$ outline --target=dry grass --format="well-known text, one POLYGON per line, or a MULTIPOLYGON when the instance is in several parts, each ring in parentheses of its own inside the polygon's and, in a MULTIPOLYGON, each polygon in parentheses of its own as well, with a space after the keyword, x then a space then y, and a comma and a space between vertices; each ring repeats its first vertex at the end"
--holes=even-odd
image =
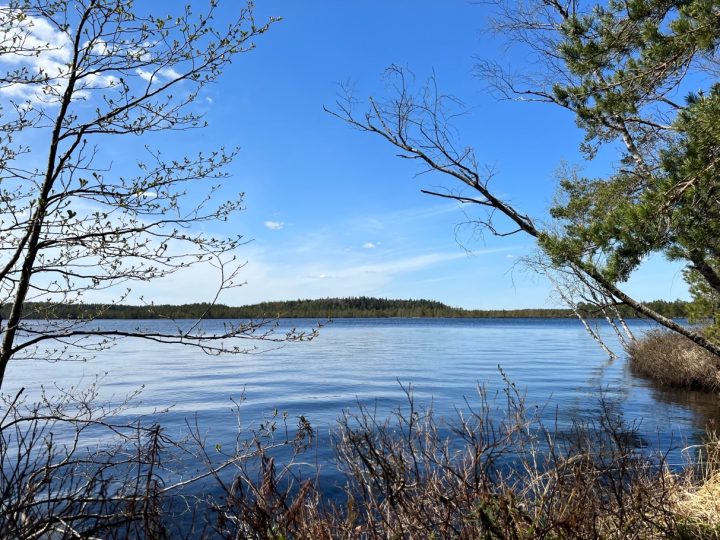
POLYGON ((706 390, 715 392, 720 391, 720 358, 698 346, 686 338, 670 332, 656 330, 647 333, 643 338, 629 344, 628 349, 631 369, 637 373, 650 378, 663 385, 670 386, 706 390))
POLYGON ((691 529, 697 532, 696 536, 700 536, 708 538, 720 538, 720 440, 716 434, 711 433, 704 444, 697 448, 698 452, 694 459, 694 476, 674 477, 675 483, 674 494, 675 498, 674 507, 680 522, 684 523, 686 530, 691 529))
POLYGON ((688 519, 717 527, 720 527, 720 473, 716 473, 697 486, 690 486, 682 489, 681 495, 678 501, 678 509, 679 513, 688 519))

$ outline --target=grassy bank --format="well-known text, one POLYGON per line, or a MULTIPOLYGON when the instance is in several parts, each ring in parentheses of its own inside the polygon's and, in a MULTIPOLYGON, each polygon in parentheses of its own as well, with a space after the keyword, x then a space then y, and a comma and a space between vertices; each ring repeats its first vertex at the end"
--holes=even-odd
POLYGON ((628 349, 631 369, 636 373, 649 378, 663 385, 677 387, 696 389, 714 392, 720 392, 720 359, 683 336, 665 331, 655 330, 648 333, 640 339, 630 343, 628 349))
POLYGON ((720 446, 714 436, 686 452, 686 467, 669 467, 664 448, 656 452, 636 446, 637 433, 605 408, 594 423, 580 423, 561 433, 539 424, 511 384, 504 395, 507 406, 502 416, 481 389, 473 407, 451 421, 436 417, 431 409, 418 409, 409 390, 407 404, 386 419, 361 406, 343 416, 334 431, 335 460, 345 479, 343 498, 330 497, 318 479, 318 464, 313 464, 314 430, 305 417, 291 430, 280 413, 255 432, 242 431, 248 436, 229 454, 204 436, 202 428, 193 425, 184 440, 171 440, 161 428, 120 421, 119 411, 94 402, 94 390, 75 398, 68 395, 26 407, 18 400, 5 402, 1 418, 0 538, 309 538, 314 539, 461 538, 465 539, 652 538, 720 538, 720 446), (52 436, 63 423, 73 428, 81 442, 87 428, 95 437, 100 426, 113 432, 113 443, 89 452, 82 444, 59 445, 52 436), (192 458, 191 473, 173 474, 173 464, 192 458))

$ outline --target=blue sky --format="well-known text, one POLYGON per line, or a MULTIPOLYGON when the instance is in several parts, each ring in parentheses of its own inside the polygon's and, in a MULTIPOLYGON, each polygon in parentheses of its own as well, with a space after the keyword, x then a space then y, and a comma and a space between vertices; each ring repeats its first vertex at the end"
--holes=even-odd
MULTIPOLYGON (((258 16, 275 15, 283 17, 259 43, 256 51, 238 58, 221 82, 208 91, 212 104, 207 111, 211 128, 202 137, 206 143, 238 144, 242 151, 233 167, 232 187, 245 192, 246 210, 231 224, 253 241, 241 253, 248 262, 243 274, 248 285, 225 295, 224 301, 234 304, 293 298, 358 295, 433 299, 468 308, 510 308, 554 305, 548 284, 516 266, 517 258, 534 250, 532 241, 522 236, 499 239, 488 236, 468 242, 468 228, 459 230, 463 246, 458 243, 456 226, 467 219, 455 203, 422 195, 418 189, 444 183, 440 177, 420 176, 415 165, 399 159, 386 143, 352 129, 323 111, 323 105, 332 107, 342 82, 352 81, 357 97, 387 95, 381 74, 390 63, 408 67, 420 82, 434 70, 441 89, 460 98, 472 110, 459 127, 460 139, 475 148, 481 163, 495 168, 498 190, 531 215, 544 217, 555 190, 554 173, 563 160, 583 164, 576 149, 581 137, 570 114, 546 105, 506 102, 490 97, 472 71, 478 57, 504 55, 503 42, 485 32, 487 7, 465 1, 430 1, 302 2, 267 0, 258 3, 258 16)), ((640 298, 673 298, 687 294, 678 268, 658 258, 648 262, 627 287, 640 298)), ((606 164, 584 164, 598 171, 606 164)), ((523 61, 515 56, 506 61, 523 61)))
MULTIPOLYGON (((150 138, 168 155, 223 146, 241 148, 222 193, 227 198, 244 191, 246 210, 208 232, 223 234, 241 233, 250 241, 238 254, 247 263, 241 274, 247 285, 226 292, 220 300, 233 306, 268 300, 364 295, 397 298, 429 298, 471 309, 555 306, 548 283, 517 266, 518 259, 534 250, 534 243, 525 236, 474 238, 471 229, 458 225, 469 219, 455 203, 421 194, 419 189, 449 184, 439 176, 423 175, 415 164, 399 159, 387 143, 349 127, 323 110, 323 106, 333 107, 341 83, 351 82, 358 98, 387 96, 382 74, 393 63, 413 70, 419 83, 434 72, 441 90, 459 97, 471 112, 458 120, 458 138, 474 148, 481 164, 494 169, 496 191, 535 218, 545 218, 555 190, 555 172, 563 161, 583 165, 591 172, 602 173, 610 162, 584 163, 577 150, 581 137, 569 113, 546 105, 497 101, 472 74, 478 57, 500 58, 519 69, 525 58, 517 51, 506 52, 503 41, 487 33, 488 6, 464 0, 367 0, 362 2, 259 0, 256 13, 259 22, 272 15, 283 17, 257 43, 257 50, 239 56, 218 82, 202 91, 209 128, 202 132, 177 133, 150 138)), ((196 302, 211 298, 216 281, 206 269, 199 267, 135 290, 158 303, 196 302)), ((654 257, 629 282, 627 290, 641 299, 686 297, 687 293, 679 268, 654 257)), ((121 157, 138 148, 138 141, 116 139, 111 152, 121 157)), ((222 7, 228 15, 240 3, 225 1, 222 7)))

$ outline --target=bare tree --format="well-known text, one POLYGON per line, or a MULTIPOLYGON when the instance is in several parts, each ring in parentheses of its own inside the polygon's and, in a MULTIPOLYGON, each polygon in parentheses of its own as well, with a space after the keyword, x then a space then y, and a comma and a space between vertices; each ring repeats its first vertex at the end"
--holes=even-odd
MULTIPOLYGON (((474 149, 459 145, 453 120, 464 112, 463 105, 451 96, 441 94, 433 77, 416 92, 413 88, 412 75, 405 69, 393 65, 386 71, 393 96, 384 101, 371 98, 369 108, 358 112, 358 102, 349 91, 340 97, 335 108, 326 110, 359 130, 379 136, 399 151, 399 157, 418 162, 422 172, 439 173, 439 177, 451 181, 445 187, 432 190, 423 189, 423 193, 454 200, 464 205, 472 205, 482 210, 474 219, 474 227, 500 237, 522 234, 532 237, 541 245, 551 237, 552 230, 523 212, 499 193, 511 191, 507 186, 498 187, 492 174, 484 174, 478 163, 474 149)), ((608 304, 625 304, 637 312, 686 337, 715 355, 720 357, 720 346, 707 339, 702 333, 682 325, 658 313, 630 296, 600 270, 600 260, 592 255, 560 260, 551 256, 551 262, 562 271, 570 271, 583 280, 582 287, 599 292, 608 304)))
POLYGON ((234 58, 255 48, 254 40, 266 32, 275 19, 256 24, 252 2, 235 8, 234 18, 227 23, 216 20, 218 1, 210 0, 203 14, 173 3, 161 5, 176 14, 155 16, 129 0, 13 0, 0 8, 0 102, 0 305, 9 306, 9 316, 1 322, 0 385, 10 359, 24 357, 67 358, 69 346, 95 352, 122 336, 193 345, 211 353, 246 351, 235 338, 276 339, 261 323, 227 326, 221 335, 206 335, 198 323, 167 332, 105 331, 87 325, 89 319, 54 321, 53 304, 90 302, 99 290, 117 303, 129 298, 134 284, 165 277, 196 264, 217 271, 219 292, 239 285, 236 249, 244 243, 242 236, 216 237, 202 231, 207 224, 224 221, 241 207, 242 194, 233 200, 216 200, 236 150, 215 149, 192 156, 167 156, 147 145, 142 154, 113 163, 110 151, 116 136, 144 136, 151 143, 154 133, 186 131, 205 127, 201 91, 216 80, 234 58), (44 307, 28 315, 28 302, 45 302, 44 307), (27 323, 28 316, 47 320, 44 324, 27 323))

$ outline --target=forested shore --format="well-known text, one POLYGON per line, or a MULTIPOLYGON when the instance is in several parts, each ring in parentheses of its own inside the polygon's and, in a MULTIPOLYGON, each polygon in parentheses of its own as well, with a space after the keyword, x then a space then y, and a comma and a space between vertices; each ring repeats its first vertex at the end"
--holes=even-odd
MULTIPOLYGON (((406 300, 365 297, 302 299, 287 301, 267 302, 243 306, 229 306, 222 304, 199 303, 176 305, 131 305, 28 303, 25 307, 26 318, 47 319, 194 319, 198 318, 217 319, 311 318, 424 318, 571 318, 576 316, 571 309, 556 309, 471 310, 454 307, 433 300, 406 300)), ((687 316, 687 302, 680 300, 671 301, 655 300, 646 304, 654 310, 669 318, 683 318, 687 316)), ((591 305, 580 305, 579 313, 587 318, 601 317, 591 305)), ((634 318, 638 315, 628 306, 618 306, 618 312, 625 318, 634 318)), ((3 318, 8 318, 9 306, 3 306, 0 313, 3 318)))

